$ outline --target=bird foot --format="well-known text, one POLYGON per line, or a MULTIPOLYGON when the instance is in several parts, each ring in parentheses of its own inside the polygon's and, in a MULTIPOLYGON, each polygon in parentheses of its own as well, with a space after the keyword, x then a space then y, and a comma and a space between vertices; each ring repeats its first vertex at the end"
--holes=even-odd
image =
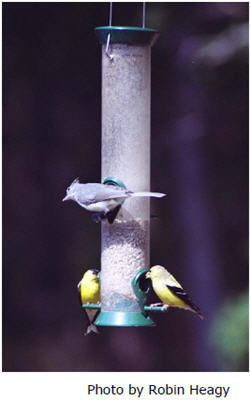
POLYGON ((159 306, 163 306, 164 307, 163 303, 155 303, 153 304, 152 304, 149 306, 150 308, 151 311, 154 307, 159 306))

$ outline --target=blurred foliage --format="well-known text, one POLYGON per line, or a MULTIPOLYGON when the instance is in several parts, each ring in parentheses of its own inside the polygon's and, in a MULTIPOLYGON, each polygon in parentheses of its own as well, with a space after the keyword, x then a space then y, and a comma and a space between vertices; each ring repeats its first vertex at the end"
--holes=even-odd
POLYGON ((235 296, 225 301, 218 311, 211 326, 211 343, 215 346, 218 358, 218 363, 220 364, 220 368, 225 371, 242 371, 247 370, 249 361, 249 296, 248 291, 237 296, 235 296))

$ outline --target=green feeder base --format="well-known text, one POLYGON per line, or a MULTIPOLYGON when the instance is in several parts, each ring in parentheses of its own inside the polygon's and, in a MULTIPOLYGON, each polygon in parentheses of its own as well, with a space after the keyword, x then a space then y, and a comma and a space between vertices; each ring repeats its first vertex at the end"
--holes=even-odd
POLYGON ((142 313, 138 312, 109 312, 101 311, 95 321, 95 325, 100 326, 106 326, 129 327, 138 327, 155 326, 155 324, 151 319, 149 316, 144 316, 142 313))

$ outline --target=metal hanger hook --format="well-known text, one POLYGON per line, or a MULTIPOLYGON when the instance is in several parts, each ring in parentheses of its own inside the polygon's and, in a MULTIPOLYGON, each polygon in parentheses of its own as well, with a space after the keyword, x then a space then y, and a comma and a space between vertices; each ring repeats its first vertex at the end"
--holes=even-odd
MULTIPOLYGON (((114 57, 111 53, 111 33, 109 33, 107 37, 105 52, 110 61, 113 61, 114 57)), ((142 27, 144 30, 145 26, 146 10, 146 2, 142 2, 142 27)), ((110 2, 109 13, 109 25, 111 28, 112 24, 112 20, 113 6, 112 2, 110 2)))
POLYGON ((107 37, 106 47, 105 48, 105 52, 110 61, 113 61, 114 56, 111 53, 110 38, 111 40, 111 33, 109 33, 107 37))
MULTIPOLYGON (((106 45, 105 50, 105 52, 110 61, 114 60, 113 59, 113 55, 111 53, 111 48, 110 44, 111 38, 111 33, 109 33, 107 37, 106 45)), ((111 28, 112 24, 112 6, 113 6, 112 2, 110 2, 109 13, 109 25, 111 28)))

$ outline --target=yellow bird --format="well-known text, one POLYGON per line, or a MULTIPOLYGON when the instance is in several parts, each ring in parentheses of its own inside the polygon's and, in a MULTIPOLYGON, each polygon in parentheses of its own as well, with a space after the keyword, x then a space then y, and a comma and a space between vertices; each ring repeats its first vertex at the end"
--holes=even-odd
MULTIPOLYGON (((77 286, 79 291, 81 304, 99 304, 100 300, 100 291, 99 274, 99 270, 93 269, 88 269, 84 274, 81 280, 77 286)), ((85 336, 91 332, 99 333, 97 327, 93 324, 99 312, 99 310, 94 309, 90 309, 86 308, 88 309, 84 309, 88 320, 88 327, 86 333, 85 331, 85 336)))
MULTIPOLYGON (((146 278, 150 278, 152 282, 153 289, 156 294, 164 304, 170 307, 176 307, 184 309, 191 311, 195 313, 202 319, 204 319, 204 317, 201 313, 199 308, 196 306, 177 280, 163 267, 159 265, 154 265, 146 274, 146 278)), ((158 305, 163 303, 157 303, 158 305)))

